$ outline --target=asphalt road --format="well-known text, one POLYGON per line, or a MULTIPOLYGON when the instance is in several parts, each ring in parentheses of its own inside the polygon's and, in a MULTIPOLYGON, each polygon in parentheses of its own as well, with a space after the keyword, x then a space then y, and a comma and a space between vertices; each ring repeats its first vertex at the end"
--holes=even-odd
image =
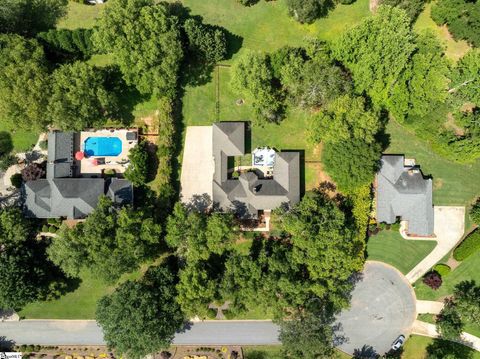
MULTIPOLYGON (((61 345, 104 345, 103 333, 95 321, 71 320, 25 320, 18 322, 0 322, 0 340, 11 340, 18 344, 61 345)), ((206 321, 192 324, 190 328, 175 336, 174 344, 187 344, 198 345, 202 344, 217 345, 256 345, 279 344, 278 335, 278 327, 269 321, 228 321, 222 322, 206 321)))
POLYGON ((337 333, 344 336, 346 341, 338 347, 348 353, 353 354, 356 349, 360 349, 365 346, 372 347, 375 352, 381 355, 389 351, 392 343, 401 334, 408 336, 416 316, 416 301, 414 293, 406 278, 396 269, 383 263, 370 261, 365 264, 362 280, 358 282, 352 293, 351 309, 342 312, 338 319, 342 329, 337 333))

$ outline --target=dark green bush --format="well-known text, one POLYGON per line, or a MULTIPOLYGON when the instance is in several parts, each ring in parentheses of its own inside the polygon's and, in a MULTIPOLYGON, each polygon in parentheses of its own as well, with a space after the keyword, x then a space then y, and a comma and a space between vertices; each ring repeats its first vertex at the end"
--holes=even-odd
POLYGON ((54 29, 38 34, 38 38, 43 42, 47 50, 57 56, 67 57, 71 57, 74 59, 86 59, 95 53, 91 38, 93 31, 92 29, 84 29, 80 28, 75 30, 63 29, 54 29))
POLYGON ((472 206, 469 212, 469 215, 471 219, 475 224, 480 225, 480 196, 472 206))
POLYGON ((20 188, 23 182, 22 177, 23 176, 19 173, 16 173, 10 177, 10 180, 12 184, 15 188, 20 188))
POLYGON ((477 229, 469 235, 456 247, 454 251, 453 256, 456 260, 461 261, 465 260, 468 257, 473 254, 480 249, 480 230, 477 229))
POLYGON ((254 5, 260 1, 258 0, 237 0, 237 2, 245 6, 250 6, 254 5))

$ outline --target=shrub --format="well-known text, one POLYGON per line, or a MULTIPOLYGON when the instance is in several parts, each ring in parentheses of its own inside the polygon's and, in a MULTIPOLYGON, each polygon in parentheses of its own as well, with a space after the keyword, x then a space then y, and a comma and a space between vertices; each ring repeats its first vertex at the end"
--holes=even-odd
POLYGON ((41 229, 41 231, 45 233, 49 231, 49 227, 47 225, 43 225, 41 229))
POLYGON ((3 171, 7 170, 10 166, 17 164, 17 159, 14 155, 10 154, 5 154, 7 155, 0 156, 0 170, 3 171))
POLYGON ((438 272, 433 271, 426 274, 425 275, 423 279, 423 283, 435 290, 437 290, 442 284, 442 279, 438 272))
POLYGON ((470 219, 475 223, 475 224, 480 225, 480 196, 472 206, 469 212, 470 219))
POLYGON ((441 278, 442 277, 448 274, 451 270, 449 266, 445 264, 438 264, 433 267, 433 271, 434 271, 440 274, 441 278))
POLYGON ((22 175, 20 173, 16 173, 10 177, 11 184, 16 188, 20 188, 22 184, 22 175))
POLYGON ((453 257, 458 261, 462 261, 480 249, 480 230, 477 229, 465 238, 455 249, 453 253, 453 257))
POLYGON ((254 5, 260 1, 258 0, 237 0, 237 2, 245 6, 250 6, 254 5))
POLYGON ((296 20, 301 23, 312 23, 318 18, 327 14, 328 10, 333 4, 333 2, 326 0, 287 0, 287 5, 290 15, 296 20))
POLYGON ((21 172, 22 177, 25 182, 29 181, 33 181, 44 177, 46 173, 45 168, 41 165, 36 163, 32 163, 24 168, 21 172))
POLYGON ((10 153, 13 149, 13 144, 12 139, 10 133, 9 133, 5 131, 1 131, 0 134, 0 155, 4 155, 10 153))
POLYGON ((207 311, 207 315, 206 315, 208 319, 215 319, 217 314, 217 310, 215 309, 209 308, 207 311))

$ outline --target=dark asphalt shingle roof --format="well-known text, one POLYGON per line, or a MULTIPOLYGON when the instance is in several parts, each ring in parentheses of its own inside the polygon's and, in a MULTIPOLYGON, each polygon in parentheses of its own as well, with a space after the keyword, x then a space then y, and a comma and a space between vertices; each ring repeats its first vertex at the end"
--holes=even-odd
POLYGON ((268 210, 276 208, 286 203, 292 205, 298 203, 300 199, 300 152, 276 152, 276 159, 273 169, 273 179, 262 179, 254 172, 242 173, 239 179, 228 179, 228 156, 240 156, 245 154, 245 122, 222 122, 213 124, 213 154, 215 165, 212 194, 214 203, 225 210, 233 209, 242 216, 256 217, 259 210, 268 210))
POLYGON ((72 177, 72 168, 74 160, 74 132, 60 132, 56 131, 48 133, 48 151, 47 174, 47 178, 51 179, 53 178, 72 177))
POLYGON ((426 179, 418 168, 405 167, 404 162, 404 156, 394 155, 383 155, 381 161, 381 168, 377 176, 377 222, 395 223, 397 216, 408 222, 408 231, 410 235, 427 236, 432 235, 434 230, 434 215, 432 195, 432 179, 426 179))

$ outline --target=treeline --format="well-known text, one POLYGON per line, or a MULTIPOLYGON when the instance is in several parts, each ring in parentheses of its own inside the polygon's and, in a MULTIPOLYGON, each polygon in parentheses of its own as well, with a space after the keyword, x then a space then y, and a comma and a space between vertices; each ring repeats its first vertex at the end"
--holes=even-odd
MULTIPOLYGON (((58 16, 47 25, 31 31, 27 39, 21 31, 18 35, 5 26, 0 37, 0 62, 2 69, 0 76, 0 114, 3 119, 23 128, 45 129, 49 125, 68 130, 76 130, 89 127, 102 127, 109 119, 124 122, 132 121, 129 111, 121 111, 125 91, 130 93, 130 98, 149 96, 174 98, 179 81, 179 72, 182 67, 189 68, 191 61, 210 72, 212 64, 224 58, 227 53, 227 32, 220 28, 203 24, 198 18, 192 18, 181 5, 140 0, 113 0, 106 9, 94 29, 50 29, 64 12, 58 10, 58 16), (115 60, 115 65, 103 69, 90 65, 84 61, 96 53, 111 53, 115 60)), ((12 2, 4 5, 5 9, 14 11, 16 5, 12 2)), ((60 7, 60 1, 51 1, 60 7)), ((36 0, 23 0, 31 4, 36 0)))

